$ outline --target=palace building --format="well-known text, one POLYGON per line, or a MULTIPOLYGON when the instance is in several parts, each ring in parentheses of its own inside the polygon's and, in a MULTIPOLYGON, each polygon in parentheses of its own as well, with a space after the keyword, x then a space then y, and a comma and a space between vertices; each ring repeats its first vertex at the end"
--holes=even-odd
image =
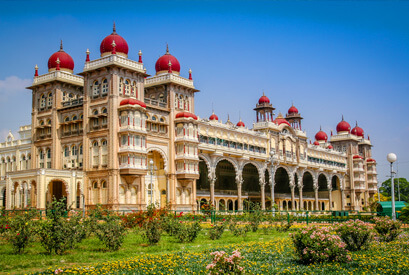
POLYGON ((100 47, 100 58, 92 60, 87 49, 83 71, 77 75, 73 73, 74 61, 61 45, 59 50, 49 57, 47 74, 40 74, 36 65, 33 83, 29 88, 32 92, 32 124, 20 127, 18 139, 10 133, 4 142, 0 144, 0 196, 2 205, 9 209, 33 207, 43 210, 52 199, 66 197, 68 205, 74 208, 91 208, 99 204, 115 210, 140 210, 153 203, 162 207, 168 204, 175 210, 196 210, 210 203, 218 210, 241 210, 248 207, 248 202, 257 202, 265 209, 271 209, 273 201, 281 210, 362 210, 369 206, 369 200, 377 191, 376 161, 371 158, 371 142, 358 125, 352 129, 344 119, 336 125, 336 135, 318 131, 313 144, 308 143, 307 133, 301 127, 303 118, 295 106, 290 107, 287 114, 274 114, 275 109, 267 96, 263 94, 255 105, 256 122, 249 128, 241 121, 234 123, 228 119, 224 124, 214 112, 207 118, 199 118, 195 113, 195 93, 199 92, 194 85, 191 70, 186 71, 187 78, 180 75, 181 67, 177 58, 170 54, 169 49, 156 62, 154 76, 147 75, 140 50, 138 62, 128 58, 128 43, 116 31, 114 26, 113 32, 102 40, 100 47))

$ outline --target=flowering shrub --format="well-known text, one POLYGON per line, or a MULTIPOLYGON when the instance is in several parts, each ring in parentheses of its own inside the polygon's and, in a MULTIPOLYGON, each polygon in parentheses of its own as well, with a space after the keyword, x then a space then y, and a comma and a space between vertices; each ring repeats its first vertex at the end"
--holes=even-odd
POLYGON ((178 230, 179 222, 177 218, 175 216, 171 215, 165 215, 161 220, 162 224, 162 228, 168 235, 173 236, 176 232, 178 230))
POLYGON ((125 228, 118 219, 113 217, 114 218, 106 218, 104 222, 98 224, 96 232, 95 232, 100 241, 110 250, 116 251, 120 248, 123 243, 126 232, 125 228))
POLYGON ((5 228, 4 234, 6 239, 12 246, 15 253, 19 253, 23 252, 25 248, 29 243, 32 239, 33 233, 33 224, 32 219, 35 215, 35 211, 28 211, 22 215, 18 215, 8 220, 5 226, 4 230, 5 228))
POLYGON ((216 274, 243 274, 244 272, 244 268, 240 266, 240 262, 242 259, 241 253, 237 250, 233 251, 232 256, 228 256, 225 251, 216 251, 209 254, 213 256, 213 260, 211 264, 207 265, 206 269, 209 270, 209 274, 211 275, 216 274))
POLYGON ((320 228, 316 226, 312 226, 295 232, 297 233, 290 234, 296 251, 296 254, 301 262, 305 264, 320 262, 331 262, 329 261, 345 262, 350 261, 351 257, 347 254, 346 245, 339 236, 334 234, 331 227, 326 227, 320 228))
POLYGON ((373 237, 372 232, 372 225, 359 220, 351 220, 344 223, 338 225, 336 229, 337 233, 345 243, 348 250, 352 251, 356 251, 360 250, 368 245, 372 238, 373 237))
POLYGON ((216 224, 211 226, 209 229, 209 235, 210 239, 214 240, 216 239, 220 239, 223 233, 225 228, 225 224, 223 223, 219 223, 221 224, 216 224))
POLYGON ((248 213, 247 212, 246 218, 249 223, 252 232, 256 232, 258 229, 259 225, 261 222, 263 218, 263 213, 259 204, 253 203, 251 203, 250 206, 253 210, 248 213))
POLYGON ((183 243, 186 242, 192 242, 196 239, 198 235, 201 230, 200 221, 196 221, 192 223, 184 222, 179 222, 179 224, 177 230, 174 235, 179 241, 183 243))
POLYGON ((401 225, 402 225, 400 221, 394 221, 388 217, 375 217, 374 220, 375 224, 374 228, 377 232, 379 235, 381 241, 389 242, 395 240, 397 236, 398 237, 401 232, 401 225))
POLYGON ((147 240, 150 245, 155 244, 159 242, 161 238, 161 221, 157 218, 152 218, 144 223, 143 230, 143 237, 147 240))

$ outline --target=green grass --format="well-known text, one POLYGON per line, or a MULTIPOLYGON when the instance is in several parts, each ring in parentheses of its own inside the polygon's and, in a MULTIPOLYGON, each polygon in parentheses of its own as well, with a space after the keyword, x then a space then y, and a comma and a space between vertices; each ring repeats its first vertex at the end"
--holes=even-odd
POLYGON ((156 245, 149 246, 141 236, 140 232, 136 232, 129 231, 125 239, 123 246, 117 251, 112 252, 105 249, 103 245, 97 238, 93 237, 84 240, 74 249, 68 251, 62 255, 47 255, 44 248, 38 243, 34 243, 28 246, 22 255, 12 254, 12 247, 1 239, 0 244, 0 274, 21 274, 39 272, 48 268, 57 266, 63 268, 81 265, 93 265, 109 261, 113 261, 131 257, 149 254, 156 254, 185 251, 183 252, 193 252, 202 251, 214 247, 229 244, 237 244, 250 241, 267 241, 286 237, 286 233, 277 233, 265 235, 260 232, 256 233, 249 232, 245 238, 233 236, 230 232, 226 231, 220 240, 210 240, 206 234, 207 230, 205 228, 193 243, 178 243, 174 238, 163 233, 161 241, 156 245))

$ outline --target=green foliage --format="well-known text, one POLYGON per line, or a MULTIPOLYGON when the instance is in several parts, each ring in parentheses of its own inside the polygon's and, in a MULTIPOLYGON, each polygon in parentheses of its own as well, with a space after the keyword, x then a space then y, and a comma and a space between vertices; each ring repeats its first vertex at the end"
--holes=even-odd
POLYGON ((390 242, 395 240, 403 230, 400 229, 402 225, 400 221, 393 221, 391 218, 387 217, 375 217, 374 220, 375 224, 374 228, 377 232, 381 241, 390 242))
POLYGON ((210 239, 214 240, 219 239, 220 239, 223 233, 225 228, 225 224, 223 223, 220 223, 212 225, 211 226, 208 231, 210 239))
POLYGON ((279 225, 276 228, 278 232, 285 232, 289 231, 293 224, 293 220, 289 219, 290 220, 281 220, 279 225))
POLYGON ((253 209, 246 214, 246 217, 248 221, 251 228, 252 232, 257 232, 259 226, 262 221, 263 217, 263 213, 259 204, 257 203, 252 203, 251 201, 250 206, 250 208, 253 209))
POLYGON ((368 247, 369 243, 373 238, 373 236, 370 224, 363 222, 359 220, 351 220, 344 223, 338 225, 336 229, 337 233, 345 243, 348 250, 353 251, 357 251, 362 249, 368 247))
MULTIPOLYGON (((398 194, 400 190, 400 193, 401 201, 404 201, 409 203, 409 183, 406 178, 394 178, 394 183, 395 189, 394 187, 395 193, 395 199, 398 200, 398 194)), ((391 197, 391 179, 388 179, 382 183, 382 186, 380 187, 380 191, 382 195, 389 197, 391 197)))
POLYGON ((216 251, 209 254, 213 256, 213 260, 211 264, 207 265, 206 269, 208 270, 210 275, 225 274, 236 274, 234 275, 244 274, 244 268, 240 266, 240 263, 243 258, 238 250, 234 250, 231 256, 228 256, 225 251, 216 251))
POLYGON ((161 222, 159 218, 152 218, 144 223, 143 230, 143 237, 147 240, 150 245, 155 244, 159 242, 160 241, 162 232, 161 227, 162 222, 161 222))
POLYGON ((348 252, 345 248, 346 244, 342 241, 340 237, 332 233, 333 228, 329 227, 323 227, 311 226, 291 234, 292 240, 295 247, 296 255, 302 264, 307 264, 323 262, 330 262, 334 261, 339 262, 347 262, 351 260, 351 258, 348 254, 348 252))
POLYGON ((117 218, 111 217, 113 218, 107 218, 102 222, 97 225, 96 235, 101 242, 110 250, 115 251, 119 249, 122 246, 126 232, 125 228, 117 218))
POLYGON ((176 232, 178 230, 179 222, 177 218, 175 216, 171 215, 167 215, 163 217, 162 217, 161 221, 162 223, 161 227, 168 235, 173 236, 176 232))
POLYGON ((409 205, 408 205, 403 208, 402 208, 400 213, 399 220, 401 220, 403 222, 408 224, 409 222, 409 205))
POLYGON ((197 237, 202 228, 201 228, 199 220, 194 222, 179 222, 179 224, 177 230, 174 234, 175 238, 180 242, 182 243, 189 242, 193 242, 197 237))
POLYGON ((36 211, 26 211, 24 214, 15 216, 16 217, 5 219, 6 223, 4 229, 4 233, 5 239, 12 245, 14 253, 22 253, 27 245, 32 241, 33 237, 34 228, 34 224, 32 220, 36 215, 36 211))

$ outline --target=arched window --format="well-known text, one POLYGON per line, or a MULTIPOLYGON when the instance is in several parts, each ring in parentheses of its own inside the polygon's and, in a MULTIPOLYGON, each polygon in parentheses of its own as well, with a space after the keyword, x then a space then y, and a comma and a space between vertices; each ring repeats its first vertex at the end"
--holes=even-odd
POLYGON ((130 82, 127 78, 127 80, 125 80, 125 95, 130 95, 130 89, 131 91, 130 82))
POLYGON ((108 93, 108 83, 107 79, 104 79, 102 82, 102 95, 107 95, 108 93))
POLYGON ((152 121, 156 121, 157 120, 156 116, 152 116, 152 121))
POLYGON ((159 101, 163 103, 165 102, 164 98, 164 94, 160 94, 159 97, 159 101))
POLYGON ((93 182, 93 188, 96 189, 98 188, 98 182, 94 181, 96 182, 93 182))
POLYGON ((47 125, 51 125, 51 120, 49 118, 47 121, 47 125))
POLYGON ((69 122, 70 120, 68 116, 64 118, 64 122, 69 122))
MULTIPOLYGON (((42 150, 40 148, 39 153, 40 160, 43 160, 44 158, 44 154, 42 150)), ((10 161, 9 157, 8 160, 9 161, 10 161)))
POLYGON ((98 97, 100 92, 99 89, 99 85, 98 81, 95 81, 92 86, 92 93, 93 97, 98 97))
POLYGON ((93 161, 93 166, 98 166, 99 164, 99 146, 98 141, 94 141, 92 144, 92 156, 93 158, 92 161, 93 159, 92 163, 93 161))
POLYGON ((47 107, 51 107, 52 105, 52 94, 51 91, 48 95, 47 100, 47 107))
POLYGON ((83 120, 83 114, 80 114, 79 119, 82 120, 83 120))
POLYGON ((65 146, 64 149, 64 155, 65 157, 69 157, 70 155, 69 147, 67 146, 65 146))
POLYGON ((79 155, 83 155, 83 146, 82 143, 79 147, 79 155))
POLYGON ((64 91, 62 95, 62 101, 64 102, 68 100, 68 95, 66 91, 64 91))
POLYGON ((125 93, 124 89, 123 78, 120 78, 119 85, 119 94, 122 94, 120 93, 124 94, 125 93))
POLYGON ((46 97, 43 93, 40 97, 40 108, 45 108, 46 106, 46 97))
POLYGON ((70 93, 69 96, 69 100, 73 100, 75 97, 76 96, 72 93, 70 93))
POLYGON ((98 110, 96 109, 94 109, 92 113, 94 115, 98 115, 98 110))
POLYGON ((107 114, 107 108, 103 108, 101 112, 101 113, 106 114, 107 114))
POLYGON ((102 181, 101 184, 102 188, 106 189, 107 188, 107 184, 106 181, 102 181))
POLYGON ((78 147, 75 145, 73 145, 71 149, 72 149, 72 154, 73 156, 77 156, 78 154, 78 147))
POLYGON ((76 121, 78 119, 77 115, 73 115, 72 120, 72 121, 76 121))
POLYGON ((102 142, 101 140, 102 149, 101 147, 102 155, 102 163, 100 164, 104 165, 107 165, 108 163, 108 158, 107 154, 108 156, 107 144, 107 140, 103 140, 102 142))
POLYGON ((134 80, 132 84, 131 95, 137 97, 138 97, 137 85, 135 81, 134 80))
POLYGON ((51 151, 49 148, 46 150, 47 154, 47 158, 50 159, 51 159, 51 151))
POLYGON ((42 119, 39 124, 42 126, 44 125, 44 121, 42 119))

